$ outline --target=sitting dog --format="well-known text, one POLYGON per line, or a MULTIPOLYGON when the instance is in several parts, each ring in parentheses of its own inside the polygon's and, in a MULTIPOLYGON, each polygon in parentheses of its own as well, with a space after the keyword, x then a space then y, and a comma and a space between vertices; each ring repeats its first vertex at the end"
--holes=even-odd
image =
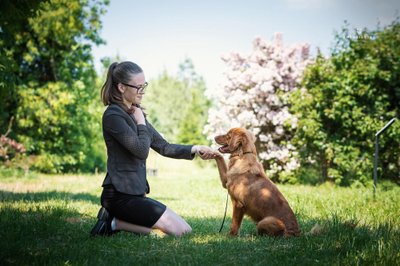
POLYGON ((231 128, 227 134, 214 137, 216 143, 221 146, 218 150, 222 153, 230 153, 229 165, 227 167, 221 153, 217 153, 216 160, 223 188, 227 189, 232 201, 233 209, 232 222, 230 232, 231 235, 237 235, 242 222, 244 214, 250 216, 257 224, 257 230, 258 234, 272 236, 298 236, 300 232, 298 224, 294 214, 288 203, 284 197, 273 182, 265 175, 263 167, 257 160, 257 153, 255 145, 255 136, 249 131, 243 128, 231 128))

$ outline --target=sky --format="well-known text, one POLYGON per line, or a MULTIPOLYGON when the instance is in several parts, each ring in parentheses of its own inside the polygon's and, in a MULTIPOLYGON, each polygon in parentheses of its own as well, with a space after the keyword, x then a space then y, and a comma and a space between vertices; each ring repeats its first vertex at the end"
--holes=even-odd
POLYGON ((311 45, 311 53, 315 53, 318 47, 324 55, 328 55, 334 41, 334 33, 342 28, 346 20, 352 29, 376 29, 378 24, 382 26, 388 25, 400 15, 400 0, 249 0, 243 1, 229 0, 148 0, 144 1, 124 0, 110 0, 107 12, 102 18, 103 25, 100 35, 107 44, 92 48, 96 67, 100 71, 100 59, 104 57, 114 58, 118 55, 122 60, 132 61, 140 65, 144 71, 147 81, 156 78, 165 70, 171 75, 176 75, 180 65, 186 57, 192 60, 197 74, 203 76, 208 89, 214 89, 222 83, 225 66, 221 57, 232 52, 238 52, 246 55, 251 53, 253 40, 257 37, 271 41, 275 33, 283 33, 283 44, 307 43, 311 45))

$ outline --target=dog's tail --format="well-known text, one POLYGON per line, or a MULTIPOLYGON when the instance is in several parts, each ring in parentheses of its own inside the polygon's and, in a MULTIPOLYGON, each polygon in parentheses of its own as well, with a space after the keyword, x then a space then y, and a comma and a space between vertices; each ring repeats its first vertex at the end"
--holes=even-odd
POLYGON ((257 223, 257 230, 258 234, 262 235, 275 236, 281 236, 285 235, 286 228, 284 223, 279 219, 275 217, 271 216, 268 216, 263 219, 257 223))

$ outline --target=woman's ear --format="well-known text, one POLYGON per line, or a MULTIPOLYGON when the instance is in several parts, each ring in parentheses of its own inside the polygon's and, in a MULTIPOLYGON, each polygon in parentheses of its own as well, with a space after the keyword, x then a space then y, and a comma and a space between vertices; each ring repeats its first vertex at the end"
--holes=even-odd
POLYGON ((117 88, 120 92, 122 95, 125 91, 125 90, 124 86, 120 83, 118 83, 117 86, 117 88))

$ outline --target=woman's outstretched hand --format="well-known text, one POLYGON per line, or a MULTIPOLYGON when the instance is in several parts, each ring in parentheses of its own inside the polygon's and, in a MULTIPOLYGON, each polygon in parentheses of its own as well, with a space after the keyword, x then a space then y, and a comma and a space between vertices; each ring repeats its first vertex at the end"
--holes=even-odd
POLYGON ((214 159, 219 156, 221 156, 222 155, 218 152, 207 146, 194 145, 192 149, 192 153, 196 153, 201 158, 204 160, 214 159))

